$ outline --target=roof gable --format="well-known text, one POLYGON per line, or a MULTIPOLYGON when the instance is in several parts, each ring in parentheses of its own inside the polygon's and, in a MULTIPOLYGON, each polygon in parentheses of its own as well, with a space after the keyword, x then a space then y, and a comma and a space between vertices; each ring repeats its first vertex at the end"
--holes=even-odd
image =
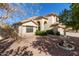
POLYGON ((42 19, 46 19, 47 21, 47 18, 42 16, 38 16, 40 17, 37 17, 33 20, 42 19))
POLYGON ((21 24, 23 25, 21 26, 37 26, 37 24, 33 21, 29 21, 21 24))
POLYGON ((56 14, 52 13, 47 15, 44 17, 54 16, 58 17, 56 14))
POLYGON ((27 20, 29 21, 22 22, 22 24, 30 22, 32 22, 37 25, 37 23, 32 20, 27 20))

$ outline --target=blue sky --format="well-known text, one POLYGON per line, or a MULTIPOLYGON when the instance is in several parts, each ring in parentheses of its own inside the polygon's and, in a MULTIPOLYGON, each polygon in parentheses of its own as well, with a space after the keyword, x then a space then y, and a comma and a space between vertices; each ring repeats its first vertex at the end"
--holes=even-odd
POLYGON ((6 21, 7 23, 12 24, 16 22, 18 22, 24 20, 25 19, 33 16, 43 16, 43 15, 46 15, 51 13, 56 13, 58 16, 62 10, 64 10, 64 9, 69 9, 70 4, 69 3, 39 3, 39 4, 29 4, 29 3, 27 4, 27 3, 24 3, 24 4, 13 4, 13 7, 16 7, 17 6, 18 7, 17 9, 19 8, 19 9, 21 9, 21 12, 16 12, 16 13, 12 14, 12 16, 15 16, 13 18, 11 18, 6 21), (17 5, 18 5, 18 6, 17 5), (23 12, 23 13, 22 13, 23 12))

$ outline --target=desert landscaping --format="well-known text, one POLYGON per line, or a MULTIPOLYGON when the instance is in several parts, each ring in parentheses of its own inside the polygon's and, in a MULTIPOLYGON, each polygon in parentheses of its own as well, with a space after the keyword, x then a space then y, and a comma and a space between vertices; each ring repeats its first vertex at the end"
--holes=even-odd
POLYGON ((65 4, 56 4, 50 3, 52 4, 46 3, 40 4, 36 4, 28 3, 30 4, 25 3, 21 4, 14 3, 8 4, 10 3, 0 3, 0 56, 79 56, 79 4, 75 3, 67 4, 63 3, 65 4), (52 6, 56 6, 57 7, 52 7, 52 6))
POLYGON ((21 56, 61 56, 59 55, 64 56, 78 56, 79 54, 79 47, 78 49, 79 46, 79 42, 78 44, 79 38, 71 37, 69 37, 68 42, 73 44, 75 46, 75 50, 70 51, 68 50, 63 49, 57 46, 57 42, 58 43, 62 40, 64 40, 64 37, 58 36, 51 36, 53 35, 45 36, 38 36, 32 35, 34 36, 29 36, 24 38, 20 40, 19 38, 19 40, 15 40, 11 38, 9 38, 5 40, 1 40, 0 43, 0 55, 3 56, 18 56, 16 55, 21 56))

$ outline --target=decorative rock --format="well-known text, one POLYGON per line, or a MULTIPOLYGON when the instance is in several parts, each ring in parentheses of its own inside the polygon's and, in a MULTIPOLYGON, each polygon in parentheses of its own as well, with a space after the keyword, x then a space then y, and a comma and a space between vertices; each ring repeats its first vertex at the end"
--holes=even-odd
POLYGON ((63 41, 57 44, 57 46, 65 50, 70 50, 70 51, 75 49, 75 46, 69 43, 68 43, 66 41, 63 41), (63 42, 63 43, 62 42, 63 42), (61 44, 62 43, 62 44, 61 44))

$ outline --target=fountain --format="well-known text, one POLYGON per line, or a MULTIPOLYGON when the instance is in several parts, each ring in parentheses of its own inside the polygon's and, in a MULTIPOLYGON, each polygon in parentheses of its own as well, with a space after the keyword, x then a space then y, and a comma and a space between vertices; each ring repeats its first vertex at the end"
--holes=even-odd
POLYGON ((57 42, 57 46, 65 50, 71 50, 69 51, 74 50, 75 50, 75 46, 70 43, 66 40, 67 39, 69 38, 65 37, 66 39, 64 40, 63 40, 58 43, 57 42))

